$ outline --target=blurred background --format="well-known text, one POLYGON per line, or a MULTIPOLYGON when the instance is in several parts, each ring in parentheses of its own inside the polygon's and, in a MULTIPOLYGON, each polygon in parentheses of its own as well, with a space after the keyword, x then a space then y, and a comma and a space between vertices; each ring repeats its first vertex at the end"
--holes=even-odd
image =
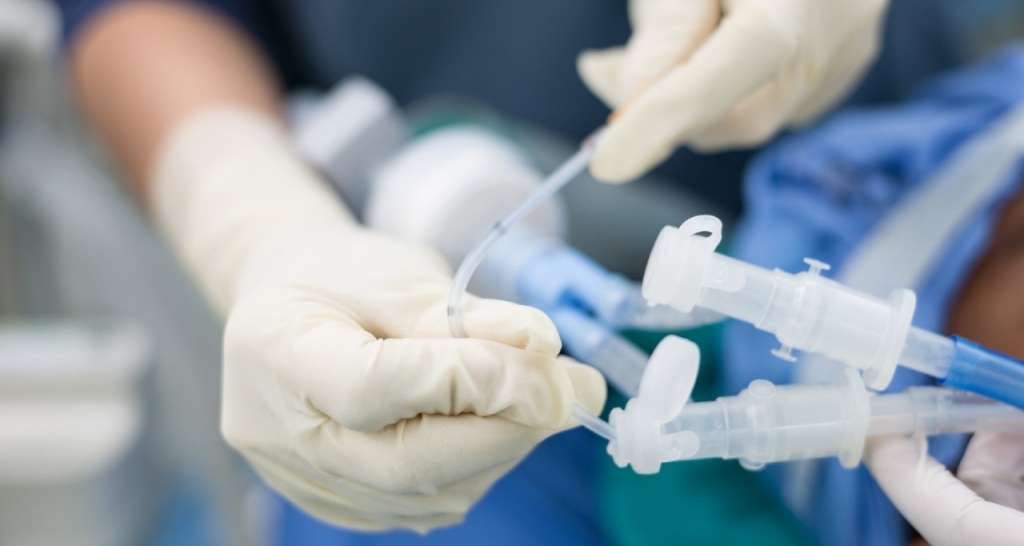
MULTIPOLYGON (((0 0, 0 545, 267 544, 276 505, 239 458, 222 442, 218 430, 220 324, 123 186, 73 109, 63 76, 58 15, 45 0, 0 0)), ((589 210, 588 215, 574 214, 574 244, 612 269, 636 276, 648 249, 636 241, 651 241, 658 228, 698 210, 729 217, 733 205, 673 194, 654 182, 631 186, 625 202, 594 186, 576 186, 567 197, 570 209, 589 210), (643 212, 616 226, 624 207, 643 212)), ((1024 35, 1024 0, 934 0, 947 14, 953 42, 966 62, 1024 35)))

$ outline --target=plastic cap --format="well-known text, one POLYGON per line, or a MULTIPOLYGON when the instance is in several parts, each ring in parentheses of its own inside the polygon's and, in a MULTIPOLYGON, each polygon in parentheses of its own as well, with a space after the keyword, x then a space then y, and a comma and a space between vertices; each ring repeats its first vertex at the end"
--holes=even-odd
POLYGON ((700 357, 699 348, 691 341, 675 336, 667 336, 661 341, 652 354, 642 377, 637 398, 638 411, 662 423, 668 422, 679 414, 689 398, 695 384, 699 368, 700 357))
POLYGON ((662 229, 653 248, 646 268, 642 285, 642 294, 649 303, 669 305, 683 312, 690 312, 696 304, 702 290, 704 273, 714 252, 721 240, 722 223, 718 218, 709 215, 691 217, 678 228, 666 227, 662 229), (708 236, 700 236, 704 232, 708 236))
MULTIPOLYGON (((699 369, 699 348, 691 341, 675 336, 667 336, 656 348, 649 361, 643 375, 637 396, 628 402, 625 409, 614 409, 610 415, 610 424, 616 431, 616 440, 609 444, 608 452, 619 467, 630 465, 639 474, 656 474, 660 469, 664 439, 660 428, 679 414, 690 397, 699 369)), ((677 445, 664 446, 669 450, 690 453, 696 452, 700 442, 693 433, 675 439, 677 445)))

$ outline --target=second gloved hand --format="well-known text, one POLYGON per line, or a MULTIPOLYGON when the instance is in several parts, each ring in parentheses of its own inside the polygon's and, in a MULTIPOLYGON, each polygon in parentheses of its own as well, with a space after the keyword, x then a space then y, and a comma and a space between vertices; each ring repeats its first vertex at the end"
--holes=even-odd
POLYGON ((870 440, 865 453, 865 462, 878 483, 911 525, 933 546, 1018 545, 1024 540, 1024 434, 1007 432, 982 432, 973 437, 961 462, 956 476, 927 454, 926 438, 883 437, 870 440))
POLYGON ((449 267, 436 251, 365 230, 354 223, 327 188, 291 152, 286 135, 271 121, 245 111, 225 110, 201 114, 178 130, 166 148, 156 180, 155 207, 168 234, 214 303, 229 316, 224 342, 223 433, 267 483, 312 515, 334 524, 363 529, 408 528, 423 531, 457 522, 490 487, 544 438, 572 426, 571 411, 575 399, 595 413, 603 406, 605 385, 597 371, 558 357, 560 343, 554 326, 540 311, 504 302, 466 297, 465 321, 469 339, 451 339, 444 311, 451 282, 449 267))
POLYGON ((598 145, 591 169, 596 178, 617 183, 636 178, 666 159, 677 146, 689 145, 704 151, 763 143, 782 128, 810 120, 840 99, 854 84, 877 52, 885 0, 630 0, 630 16, 635 31, 625 47, 582 53, 577 66, 586 85, 618 113, 598 145))

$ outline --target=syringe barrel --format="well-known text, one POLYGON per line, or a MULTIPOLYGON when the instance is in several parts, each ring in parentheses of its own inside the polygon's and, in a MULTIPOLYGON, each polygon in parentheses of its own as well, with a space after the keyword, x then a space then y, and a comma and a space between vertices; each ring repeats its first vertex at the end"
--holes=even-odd
POLYGON ((790 385, 779 387, 760 380, 754 382, 738 396, 722 397, 713 402, 687 405, 677 418, 663 427, 662 432, 667 435, 684 430, 696 432, 701 444, 693 458, 741 459, 752 465, 799 459, 838 456, 852 445, 862 444, 864 432, 860 425, 867 420, 867 407, 851 400, 844 385, 790 385))

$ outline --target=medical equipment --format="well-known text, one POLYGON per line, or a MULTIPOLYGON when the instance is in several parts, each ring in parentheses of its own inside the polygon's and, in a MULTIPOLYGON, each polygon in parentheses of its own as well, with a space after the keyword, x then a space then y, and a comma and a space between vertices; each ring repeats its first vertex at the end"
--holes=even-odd
POLYGON ((712 402, 687 403, 699 366, 699 351, 693 342, 669 335, 656 348, 645 371, 638 396, 628 402, 625 408, 612 410, 609 425, 616 436, 607 449, 620 467, 631 465, 638 474, 657 473, 662 462, 709 458, 740 459, 746 468, 756 469, 772 462, 835 456, 849 469, 859 464, 866 437, 877 435, 933 435, 1024 427, 1024 411, 973 394, 940 387, 913 387, 902 393, 869 396, 857 371, 847 367, 840 383, 819 385, 799 384, 780 386, 758 379, 738 395, 721 397, 712 402))
POLYGON ((146 542, 152 520, 159 508, 160 474, 151 432, 152 424, 141 389, 153 354, 148 335, 137 324, 116 320, 94 320, 88 321, 0 322, 0 544, 40 544, 125 545, 146 542))
POLYGON ((579 360, 598 368, 615 388, 627 396, 634 396, 648 355, 618 334, 617 329, 673 331, 695 328, 722 319, 720 315, 709 312, 682 313, 666 306, 649 306, 643 298, 638 285, 622 276, 609 272, 585 255, 556 238, 537 235, 531 231, 518 230, 499 240, 479 268, 473 283, 487 295, 522 303, 546 312, 558 328, 567 352, 579 360))
MULTIPOLYGON (((650 361, 676 363, 649 366, 643 353, 615 333, 615 328, 672 329, 694 327, 724 318, 734 307, 691 306, 682 309, 671 299, 650 306, 635 284, 604 269, 562 241, 559 207, 548 199, 586 167, 593 139, 531 194, 538 181, 498 137, 479 128, 455 127, 420 136, 369 172, 371 188, 365 196, 367 218, 379 229, 424 241, 440 249, 451 262, 464 258, 449 303, 449 319, 454 329, 461 325, 459 299, 478 265, 473 289, 489 296, 516 301, 544 310, 557 326, 569 353, 601 370, 620 391, 634 397, 625 409, 614 410, 611 424, 578 409, 573 414, 589 429, 607 439, 617 462, 647 473, 656 471, 661 462, 706 457, 739 458, 752 468, 768 462, 837 455, 847 464, 855 464, 868 434, 891 432, 935 434, 1000 426, 1021 416, 1006 407, 945 389, 925 388, 869 399, 860 377, 850 370, 840 384, 777 386, 758 380, 739 395, 708 403, 687 403, 700 356, 694 347, 682 350, 675 338, 667 338, 650 361), (468 227, 525 196, 526 201, 489 231, 481 244, 469 252, 468 227), (539 214, 531 208, 544 203, 539 214)), ((907 352, 920 367, 931 362, 930 352, 912 349, 932 347, 942 337, 909 328, 914 295, 901 292, 895 303, 847 295, 850 291, 818 276, 814 290, 837 290, 846 305, 859 305, 875 313, 866 323, 882 327, 881 340, 897 339, 901 331, 911 340, 907 352)), ((718 235, 692 241, 710 255, 720 239, 721 223, 707 218, 704 224, 688 227, 718 235)), ((794 348, 832 346, 805 332, 792 343, 794 348)), ((791 320, 803 325, 805 310, 798 308, 791 320)), ((803 302, 812 305, 810 290, 802 289, 803 302)), ((853 350, 867 344, 857 337, 853 350)), ((834 344, 839 332, 823 339, 834 344)))
POLYGON ((696 216, 676 228, 666 227, 659 236, 649 260, 642 290, 648 301, 669 305, 685 313, 697 306, 747 322, 776 336, 782 345, 771 354, 793 362, 793 348, 819 354, 864 371, 864 381, 871 389, 882 390, 889 384, 898 364, 938 378, 941 385, 976 392, 1018 407, 1024 407, 1024 364, 958 337, 948 338, 911 326, 916 301, 914 293, 907 289, 895 290, 885 300, 850 289, 819 274, 829 266, 808 258, 809 271, 793 275, 777 269, 770 271, 714 252, 721 238, 721 223, 713 216, 696 216))
MULTIPOLYGON (((323 99, 293 101, 297 145, 304 155, 332 178, 346 200, 361 211, 365 221, 372 228, 437 248, 452 265, 463 261, 481 234, 538 186, 542 178, 526 153, 508 138, 483 125, 469 123, 429 124, 430 130, 415 131, 416 121, 407 122, 387 93, 364 78, 349 78, 323 99)), ((560 199, 547 199, 494 245, 468 286, 477 295, 517 302, 541 309, 554 320, 568 354, 601 370, 615 388, 629 397, 634 395, 648 355, 621 336, 617 330, 634 329, 674 331, 699 326, 722 317, 709 313, 686 315, 665 306, 650 307, 643 299, 638 284, 609 271, 566 243, 567 214, 560 199)))
MULTIPOLYGON (((493 246, 521 220, 583 172, 587 167, 592 156, 595 142, 599 135, 600 129, 582 142, 579 150, 552 173, 520 204, 511 212, 494 225, 464 259, 456 272, 449 297, 447 311, 449 326, 453 337, 466 337, 462 316, 462 300, 471 277, 493 246)), ((608 439, 612 437, 607 425, 576 402, 572 414, 583 426, 608 439)))
POLYGON ((464 258, 455 275, 447 308, 447 314, 451 332, 454 337, 466 337, 463 326, 461 301, 471 277, 493 246, 521 220, 530 214, 535 209, 582 173, 586 169, 593 154, 594 147, 600 129, 584 141, 577 152, 552 173, 521 203, 492 227, 464 258))

